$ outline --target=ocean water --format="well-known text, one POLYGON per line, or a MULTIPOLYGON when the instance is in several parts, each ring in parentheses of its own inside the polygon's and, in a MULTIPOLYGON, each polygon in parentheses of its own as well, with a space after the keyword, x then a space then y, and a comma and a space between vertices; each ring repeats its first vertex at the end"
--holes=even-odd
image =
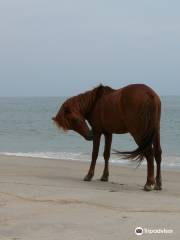
MULTIPOLYGON (((87 161, 91 160, 92 142, 87 142, 79 135, 71 131, 65 133, 57 128, 53 123, 51 119, 57 112, 60 106, 66 98, 64 97, 45 97, 41 98, 36 97, 32 98, 0 98, 0 108, 1 112, 0 117, 0 154, 23 156, 40 157, 45 158, 66 159, 87 161)), ((180 96, 161 96, 162 104, 161 133, 161 142, 163 153, 163 165, 166 167, 180 168, 180 96)), ((121 135, 114 135, 113 138, 112 148, 122 150, 133 150, 137 147, 131 136, 127 134, 121 135)), ((111 162, 129 164, 127 160, 120 159, 119 156, 111 155, 111 162)), ((103 161, 102 155, 104 142, 104 138, 102 137, 99 160, 103 161)))

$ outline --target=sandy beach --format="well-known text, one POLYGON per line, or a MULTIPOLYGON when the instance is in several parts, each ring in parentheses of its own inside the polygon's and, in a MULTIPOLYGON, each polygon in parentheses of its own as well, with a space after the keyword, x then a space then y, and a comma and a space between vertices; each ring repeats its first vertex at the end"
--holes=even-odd
POLYGON ((110 170, 110 178, 109 182, 103 182, 99 181, 103 168, 102 164, 97 164, 96 173, 92 182, 85 182, 82 180, 88 169, 90 163, 84 162, 20 157, 0 156, 0 240, 12 239, 51 240, 83 240, 138 239, 177 239, 180 235, 179 220, 180 222, 180 172, 172 171, 163 171, 163 191, 144 192, 142 189, 146 179, 146 168, 124 167, 115 165, 111 165, 110 170), (140 226, 144 229, 168 229, 173 230, 173 233, 145 233, 141 236, 136 236, 134 232, 135 228, 140 226))

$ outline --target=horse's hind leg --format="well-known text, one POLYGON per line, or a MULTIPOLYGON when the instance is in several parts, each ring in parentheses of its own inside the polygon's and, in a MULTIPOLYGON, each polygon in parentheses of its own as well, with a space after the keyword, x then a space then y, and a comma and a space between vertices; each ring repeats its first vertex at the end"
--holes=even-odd
POLYGON ((101 134, 95 134, 93 138, 93 144, 92 159, 90 167, 88 173, 84 178, 84 181, 91 181, 92 177, 93 179, 94 173, 96 162, 98 155, 100 142, 101 134))
POLYGON ((155 190, 161 190, 162 188, 161 170, 161 162, 162 156, 161 158, 162 152, 160 142, 160 136, 159 131, 155 138, 153 143, 154 149, 154 153, 157 167, 156 182, 155 186, 155 190))
POLYGON ((147 181, 144 187, 145 192, 146 191, 150 191, 154 189, 155 185, 154 170, 154 155, 152 147, 150 147, 147 151, 145 155, 147 160, 147 181))
POLYGON ((103 154, 105 162, 104 169, 101 179, 101 181, 108 181, 109 173, 109 164, 110 152, 112 140, 112 134, 106 134, 104 135, 105 137, 105 143, 104 154, 103 154))

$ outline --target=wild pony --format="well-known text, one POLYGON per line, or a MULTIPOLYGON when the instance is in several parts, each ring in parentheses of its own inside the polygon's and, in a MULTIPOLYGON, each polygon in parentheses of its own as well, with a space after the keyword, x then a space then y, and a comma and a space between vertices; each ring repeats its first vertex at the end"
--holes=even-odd
POLYGON ((125 156, 125 158, 138 160, 140 163, 145 157, 147 161, 147 180, 143 190, 149 191, 155 189, 160 191, 162 187, 161 178, 161 159, 160 130, 160 126, 161 104, 159 96, 148 86, 141 84, 132 84, 116 90, 106 86, 100 85, 92 90, 70 98, 63 103, 58 113, 53 119, 58 126, 64 130, 73 130, 81 135, 87 140, 92 140, 93 144, 92 159, 89 170, 84 179, 86 181, 91 181, 93 176, 98 155, 101 135, 104 135, 105 139, 104 157, 105 163, 104 170, 100 181, 108 181, 109 173, 109 162, 112 139, 112 134, 119 134, 130 133, 138 146, 136 150, 128 152, 122 152, 116 151, 116 153, 125 156), (157 165, 157 169, 156 180, 154 177, 154 157, 157 165), (87 121, 91 127, 91 131, 88 126, 87 121))

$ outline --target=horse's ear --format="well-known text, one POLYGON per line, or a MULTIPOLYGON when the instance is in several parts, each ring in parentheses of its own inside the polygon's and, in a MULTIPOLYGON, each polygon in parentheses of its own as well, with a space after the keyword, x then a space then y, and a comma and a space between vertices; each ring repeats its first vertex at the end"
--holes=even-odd
POLYGON ((101 84, 97 87, 96 92, 96 101, 98 97, 100 97, 103 92, 104 86, 101 84))
POLYGON ((101 83, 97 88, 97 92, 96 90, 97 94, 97 96, 102 96, 100 95, 105 94, 113 90, 111 87, 102 85, 101 83))
POLYGON ((103 84, 99 84, 97 87, 98 90, 99 88, 99 90, 103 88, 104 87, 103 84))

